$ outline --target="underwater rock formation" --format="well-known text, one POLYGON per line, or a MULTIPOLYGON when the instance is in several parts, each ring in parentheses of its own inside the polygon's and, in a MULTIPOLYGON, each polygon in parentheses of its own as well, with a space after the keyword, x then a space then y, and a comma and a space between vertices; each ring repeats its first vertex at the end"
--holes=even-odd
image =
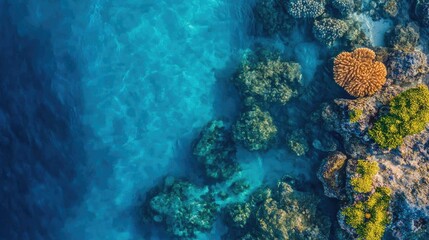
POLYGON ((348 28, 347 24, 343 21, 338 19, 330 18, 324 18, 319 21, 320 20, 316 20, 314 23, 313 30, 313 34, 317 40, 324 44, 328 46, 332 46, 335 41, 340 38, 347 32, 348 28))
POLYGON ((238 226, 231 228, 225 239, 254 239, 258 240, 269 239, 280 239, 284 240, 289 239, 328 239, 331 225, 329 218, 320 213, 317 207, 319 198, 309 193, 295 190, 290 184, 285 181, 280 181, 276 187, 259 189, 251 196, 247 205, 243 205, 239 207, 226 208, 226 211, 231 211, 226 215, 233 219, 240 219, 238 226), (243 229, 241 222, 242 217, 247 218, 245 227, 243 229), (240 217, 236 217, 233 213, 237 213, 240 217), (250 216, 246 213, 251 210, 250 216))
POLYGON ((327 197, 336 198, 341 200, 345 200, 345 188, 346 184, 345 173, 346 175, 345 169, 347 157, 346 155, 340 152, 334 152, 324 159, 321 165, 317 174, 318 179, 322 182, 324 189, 324 193, 327 197))
POLYGON ((260 27, 264 35, 270 36, 279 33, 285 35, 289 34, 294 24, 294 18, 289 15, 284 9, 281 3, 281 1, 277 0, 258 0, 253 8, 253 12, 255 17, 255 21, 258 27, 260 27))
POLYGON ((216 120, 208 123, 202 131, 199 138, 193 148, 193 153, 196 157, 199 163, 201 163, 204 167, 206 176, 212 179, 219 180, 225 180, 229 178, 238 170, 238 166, 235 160, 236 149, 232 137, 232 133, 225 125, 223 121, 216 120))
POLYGON ((267 150, 274 141, 277 133, 277 128, 274 124, 269 112, 263 111, 258 107, 256 106, 250 110, 242 113, 239 119, 234 126, 233 131, 234 135, 234 140, 238 143, 242 145, 247 149, 251 151, 267 150))
POLYGON ((264 50, 253 52, 251 52, 244 58, 241 69, 233 80, 238 89, 240 94, 244 100, 244 104, 247 106, 257 105, 262 106, 274 103, 283 105, 289 101, 292 97, 297 96, 298 90, 302 84, 302 79, 301 68, 299 64, 294 62, 288 62, 281 60, 279 56, 275 53, 269 52, 264 52, 264 50))
POLYGON ((352 53, 348 52, 340 53, 334 60, 334 80, 351 95, 357 97, 369 96, 380 90, 386 80, 387 71, 383 63, 375 61, 375 52, 366 48, 357 48, 352 53))
POLYGON ((212 228, 218 208, 217 204, 214 202, 214 198, 209 191, 207 187, 201 188, 187 181, 173 178, 174 177, 167 177, 162 184, 152 189, 148 192, 146 201, 141 208, 143 213, 144 220, 162 224, 166 226, 167 231, 174 237, 182 239, 194 239, 197 233, 208 231, 212 228))
POLYGON ((421 83, 423 79, 429 70, 427 63, 427 56, 422 52, 417 50, 415 51, 408 52, 397 50, 399 51, 393 51, 388 55, 388 59, 386 65, 388 72, 388 78, 392 79, 395 84, 403 85, 407 85, 414 86, 421 83))
POLYGON ((408 51, 413 51, 415 47, 419 44, 419 37, 420 39, 419 33, 415 28, 410 25, 405 26, 401 25, 397 25, 386 33, 385 38, 386 44, 387 46, 397 50, 408 51))
POLYGON ((325 9, 325 0, 289 0, 286 7, 290 15, 296 18, 315 18, 323 14, 323 13, 325 9))

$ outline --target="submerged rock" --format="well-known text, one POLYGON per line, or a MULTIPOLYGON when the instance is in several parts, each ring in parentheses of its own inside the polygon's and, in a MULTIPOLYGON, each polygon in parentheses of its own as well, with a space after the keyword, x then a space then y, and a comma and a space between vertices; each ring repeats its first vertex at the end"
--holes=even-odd
POLYGON ((232 132, 226 127, 224 122, 216 120, 208 123, 202 131, 199 138, 193 148, 193 153, 197 158, 198 162, 204 166, 206 176, 212 179, 219 180, 225 180, 231 177, 238 169, 238 165, 235 161, 236 148, 232 136, 232 132))
POLYGON ((277 0, 258 0, 255 5, 253 9, 256 24, 260 27, 264 35, 270 36, 278 33, 281 34, 286 35, 290 33, 292 28, 294 24, 294 20, 284 9, 281 3, 281 1, 277 0))
POLYGON ((187 181, 173 178, 168 176, 161 185, 156 187, 149 191, 146 201, 142 208, 145 220, 164 224, 168 232, 174 237, 182 239, 194 239, 197 233, 208 231, 212 228, 218 208, 217 204, 214 202, 214 198, 207 187, 201 188, 187 181))
POLYGON ((324 188, 324 192, 327 197, 336 198, 341 200, 345 200, 346 196, 345 197, 346 175, 345 168, 346 164, 347 156, 340 152, 334 152, 326 158, 323 161, 321 165, 317 174, 318 179, 322 182, 324 188))
POLYGON ((404 85, 409 85, 414 86, 422 82, 423 79, 428 72, 427 57, 424 53, 420 51, 415 51, 409 52, 399 51, 394 51, 389 54, 386 66, 388 70, 388 78, 391 78, 395 84, 404 85))

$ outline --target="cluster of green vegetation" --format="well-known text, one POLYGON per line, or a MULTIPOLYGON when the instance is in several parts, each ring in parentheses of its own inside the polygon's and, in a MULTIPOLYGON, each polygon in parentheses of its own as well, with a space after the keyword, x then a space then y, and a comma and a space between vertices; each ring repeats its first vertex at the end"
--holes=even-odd
POLYGON ((353 123, 357 122, 360 118, 363 112, 363 110, 359 109, 354 109, 349 111, 349 118, 351 123, 353 123))
POLYGON ((403 142, 403 138, 409 135, 416 134, 422 131, 429 122, 429 89, 423 85, 405 91, 392 99, 390 103, 390 110, 388 114, 380 118, 369 131, 371 138, 382 147, 391 149, 400 146, 403 142))
POLYGON ((367 193, 371 191, 372 190, 373 182, 373 177, 378 173, 379 169, 377 162, 374 161, 358 160, 356 172, 361 176, 357 177, 353 177, 350 182, 353 187, 354 191, 361 193, 367 193))
POLYGON ((354 228, 359 236, 359 239, 372 240, 377 240, 383 237, 386 225, 390 222, 390 218, 388 212, 389 205, 391 197, 391 189, 384 187, 380 187, 367 199, 369 200, 359 202, 342 210, 342 214, 345 216, 345 220, 347 224, 354 228))

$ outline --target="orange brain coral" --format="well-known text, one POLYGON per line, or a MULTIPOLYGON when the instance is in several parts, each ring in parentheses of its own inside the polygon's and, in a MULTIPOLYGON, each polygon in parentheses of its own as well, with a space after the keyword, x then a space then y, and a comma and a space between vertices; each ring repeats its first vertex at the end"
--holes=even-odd
POLYGON ((358 97, 369 96, 380 90, 386 80, 387 71, 383 63, 375 61, 375 53, 371 49, 365 48, 357 48, 352 53, 348 52, 342 52, 334 59, 334 78, 337 84, 344 88, 349 94, 358 97))

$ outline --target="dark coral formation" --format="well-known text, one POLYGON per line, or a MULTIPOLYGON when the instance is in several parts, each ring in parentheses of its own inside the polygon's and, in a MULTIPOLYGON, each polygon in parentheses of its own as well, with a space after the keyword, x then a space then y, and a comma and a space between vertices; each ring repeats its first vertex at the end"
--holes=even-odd
POLYGON ((298 156, 302 156, 306 154, 309 150, 309 146, 304 132, 303 129, 296 129, 291 132, 291 134, 287 136, 287 144, 288 148, 292 151, 298 156))
POLYGON ((414 11, 415 17, 418 23, 420 23, 422 27, 429 27, 429 0, 416 0, 416 3, 414 7, 414 11))
POLYGON ((197 233, 208 231, 212 228, 218 208, 217 204, 214 202, 214 198, 209 191, 207 187, 201 188, 187 181, 168 177, 164 181, 160 186, 155 187, 149 191, 146 201, 142 208, 145 220, 157 223, 161 223, 166 226, 167 231, 174 237, 182 239, 194 239, 197 233))
POLYGON ((199 138, 193 148, 193 153, 196 157, 199 163, 201 163, 204 167, 206 176, 216 180, 225 180, 229 178, 238 170, 238 166, 235 161, 236 155, 235 157, 236 149, 232 137, 232 133, 225 125, 223 121, 216 120, 208 123, 202 131, 199 138))
POLYGON ((233 80, 239 91, 243 99, 246 106, 259 105, 265 105, 275 103, 283 105, 289 101, 292 97, 297 96, 299 87, 302 85, 301 81, 302 77, 300 65, 294 62, 287 62, 282 60, 277 54, 260 50, 262 51, 250 52, 245 58, 241 68, 237 75, 233 80))
POLYGON ((280 181, 275 188, 264 188, 257 191, 253 194, 247 204, 235 205, 226 209, 230 219, 238 219, 227 235, 226 239, 255 239, 259 240, 266 239, 328 239, 330 228, 330 220, 319 211, 317 207, 319 198, 309 193, 295 190, 292 186, 285 181, 280 181), (249 209, 252 214, 249 215, 249 209))
POLYGON ((277 133, 277 128, 274 124, 269 112, 263 111, 258 107, 254 106, 251 110, 242 113, 239 119, 234 126, 233 132, 235 141, 243 146, 250 151, 267 150, 274 141, 277 133))
POLYGON ((253 9, 256 24, 260 29, 264 35, 270 36, 278 33, 285 35, 289 34, 294 24, 294 20, 284 9, 282 5, 282 1, 278 0, 258 0, 255 5, 253 9))
POLYGON ((358 2, 354 0, 332 0, 331 2, 334 7, 335 8, 339 11, 341 15, 346 16, 352 13, 354 10, 356 6, 355 2, 358 2))

